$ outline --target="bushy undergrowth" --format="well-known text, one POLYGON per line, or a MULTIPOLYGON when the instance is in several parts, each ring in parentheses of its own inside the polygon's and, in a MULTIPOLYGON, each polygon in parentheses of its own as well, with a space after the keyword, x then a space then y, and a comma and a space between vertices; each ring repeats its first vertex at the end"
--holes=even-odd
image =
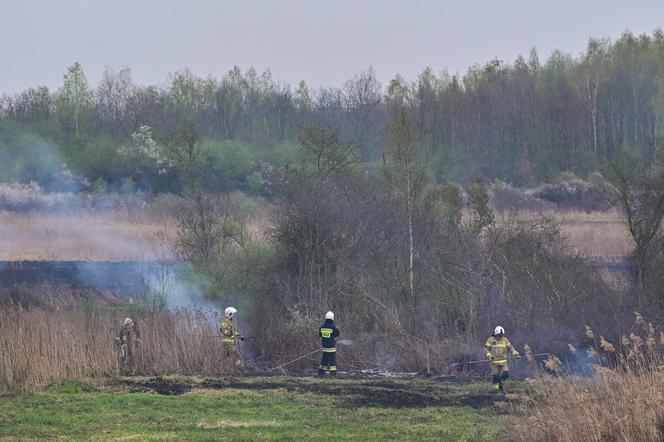
POLYGON ((500 210, 510 209, 517 210, 581 210, 589 212, 607 210, 610 206, 602 187, 602 177, 598 174, 594 174, 588 182, 570 173, 562 173, 558 178, 548 183, 544 183, 534 187, 526 188, 516 187, 501 181, 495 181, 491 186, 492 205, 500 210))

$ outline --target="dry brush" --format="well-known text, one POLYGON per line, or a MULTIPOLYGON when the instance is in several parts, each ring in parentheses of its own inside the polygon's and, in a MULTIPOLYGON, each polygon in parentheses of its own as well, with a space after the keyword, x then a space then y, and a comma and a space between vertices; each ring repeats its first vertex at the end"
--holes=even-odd
MULTIPOLYGON (((519 441, 626 441, 664 441, 664 334, 657 335, 657 329, 637 312, 635 331, 621 337, 620 342, 610 342, 602 336, 597 336, 590 327, 586 327, 586 336, 591 344, 586 348, 577 348, 570 344, 568 350, 591 364, 584 377, 545 377, 531 383, 531 408, 526 411, 529 416, 518 425, 519 441)), ((560 367, 555 367, 555 371, 565 371, 560 367)))
MULTIPOLYGON (((115 342, 125 312, 118 309, 90 311, 84 309, 63 309, 52 311, 40 308, 26 309, 15 307, 3 307, 0 311, 0 388, 11 391, 34 391, 55 380, 116 377, 120 372, 120 352, 115 342)), ((221 340, 214 337, 219 318, 199 311, 172 311, 145 315, 141 319, 134 316, 141 339, 137 344, 133 367, 135 373, 148 375, 175 374, 217 375, 227 373, 232 368, 223 356, 221 340)))

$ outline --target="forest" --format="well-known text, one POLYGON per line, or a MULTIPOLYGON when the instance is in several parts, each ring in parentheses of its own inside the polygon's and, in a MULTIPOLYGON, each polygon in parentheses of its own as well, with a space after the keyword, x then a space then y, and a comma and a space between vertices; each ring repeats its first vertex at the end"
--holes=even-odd
POLYGON ((297 143, 303 127, 316 126, 330 129, 355 148, 363 168, 374 168, 383 162, 390 92, 396 85, 408 91, 417 119, 417 145, 429 165, 429 172, 436 181, 466 185, 475 179, 503 181, 516 186, 530 186, 555 179, 562 172, 571 172, 583 178, 600 169, 625 149, 652 165, 661 149, 664 118, 664 34, 661 30, 637 36, 626 31, 618 40, 590 39, 585 52, 576 56, 555 51, 541 59, 536 50, 509 62, 497 59, 471 66, 463 75, 424 69, 417 78, 407 79, 397 75, 383 85, 370 67, 337 87, 310 88, 304 81, 294 86, 275 80, 271 73, 235 67, 219 77, 212 74, 202 78, 185 69, 170 74, 162 85, 136 85, 130 67, 107 68, 98 84, 91 86, 80 63, 74 63, 64 72, 62 86, 54 91, 40 85, 0 98, 0 148, 2 181, 34 181, 48 190, 71 189, 114 191, 182 192, 181 173, 170 150, 184 124, 194 124, 204 147, 197 161, 206 191, 219 192, 238 190, 257 195, 271 196, 275 169, 296 159, 297 143), (80 183, 71 183, 70 175, 78 176, 80 183))

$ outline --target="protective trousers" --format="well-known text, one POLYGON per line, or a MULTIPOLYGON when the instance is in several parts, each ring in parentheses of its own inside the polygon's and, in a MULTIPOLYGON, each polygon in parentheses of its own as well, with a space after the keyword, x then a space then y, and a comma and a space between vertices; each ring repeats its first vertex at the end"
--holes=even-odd
POLYGON ((234 340, 231 340, 231 342, 227 342, 224 339, 223 348, 223 358, 225 359, 227 366, 226 368, 232 372, 241 372, 244 368, 244 364, 242 360, 241 356, 234 340))
POLYGON ((492 377, 493 387, 495 391, 504 391, 504 383, 509 377, 509 368, 506 362, 504 363, 499 363, 491 362, 491 371, 492 377))
POLYGON ((324 347, 318 374, 323 376, 325 372, 329 372, 333 376, 335 376, 337 371, 336 362, 336 349, 325 349, 324 347))

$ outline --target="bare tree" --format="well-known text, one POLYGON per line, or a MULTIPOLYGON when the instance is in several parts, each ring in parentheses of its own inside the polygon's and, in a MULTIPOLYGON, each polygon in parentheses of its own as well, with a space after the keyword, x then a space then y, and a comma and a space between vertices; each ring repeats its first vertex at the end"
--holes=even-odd
POLYGON ((118 72, 107 66, 104 71, 95 91, 97 114, 101 124, 108 124, 116 130, 123 124, 127 109, 129 98, 135 91, 135 84, 133 83, 131 71, 127 66, 122 67, 118 72))
POLYGON ((226 73, 223 78, 220 85, 215 94, 215 109, 218 116, 219 123, 226 139, 231 139, 236 136, 237 130, 242 117, 246 111, 247 92, 246 91, 247 87, 246 82, 239 67, 235 66, 234 68, 226 73))
POLYGON ((627 158, 621 157, 613 162, 608 169, 608 189, 615 205, 622 209, 628 229, 634 243, 632 258, 635 268, 635 280, 637 288, 637 300, 639 305, 645 304, 657 285, 655 277, 661 272, 661 256, 663 252, 664 239, 661 232, 662 222, 664 218, 664 172, 660 170, 653 172, 643 167, 639 167, 640 162, 627 158))
POLYGON ((197 165, 202 151, 197 127, 191 120, 187 120, 181 127, 174 140, 169 143, 167 148, 170 159, 178 168, 180 172, 182 181, 183 189, 188 195, 196 195, 202 193, 202 184, 197 165))
POLYGON ((372 67, 365 71, 345 82, 343 88, 346 108, 350 123, 353 128, 353 140, 361 146, 364 146, 371 131, 372 120, 378 111, 378 107, 382 101, 381 94, 381 84, 377 80, 372 67))

